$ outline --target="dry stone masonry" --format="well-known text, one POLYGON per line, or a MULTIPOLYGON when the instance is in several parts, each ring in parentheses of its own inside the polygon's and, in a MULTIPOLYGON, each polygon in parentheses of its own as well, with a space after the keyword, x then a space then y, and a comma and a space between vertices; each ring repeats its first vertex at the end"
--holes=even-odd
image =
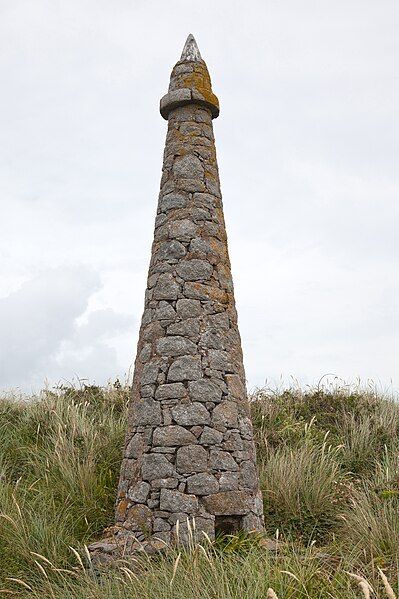
POLYGON ((168 93, 161 100, 160 111, 168 123, 163 169, 145 303, 139 338, 125 449, 117 497, 115 535, 130 540, 134 548, 138 543, 174 543, 178 533, 182 542, 186 542, 188 521, 193 518, 197 538, 204 532, 212 539, 217 531, 263 530, 263 508, 256 467, 255 447, 247 397, 240 337, 238 328, 219 181, 212 121, 219 113, 218 99, 212 92, 209 74, 195 41, 190 34, 180 60, 173 69, 168 93))

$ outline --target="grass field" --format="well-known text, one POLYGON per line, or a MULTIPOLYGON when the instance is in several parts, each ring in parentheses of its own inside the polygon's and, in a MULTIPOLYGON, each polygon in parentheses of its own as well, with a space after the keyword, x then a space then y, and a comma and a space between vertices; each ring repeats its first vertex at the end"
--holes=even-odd
POLYGON ((42 392, 40 396, 26 399, 11 397, 0 399, 0 593, 25 597, 61 599, 67 598, 192 599, 193 595, 206 599, 227 598, 309 598, 395 597, 398 593, 399 529, 399 404, 372 391, 349 388, 322 388, 304 391, 294 389, 278 392, 260 390, 253 396, 252 406, 268 537, 278 541, 274 549, 261 538, 245 536, 218 539, 213 545, 204 539, 203 544, 186 551, 178 548, 162 556, 142 557, 131 563, 101 571, 91 565, 84 547, 111 524, 124 435, 128 389, 118 384, 103 389, 95 386, 67 387, 42 392))

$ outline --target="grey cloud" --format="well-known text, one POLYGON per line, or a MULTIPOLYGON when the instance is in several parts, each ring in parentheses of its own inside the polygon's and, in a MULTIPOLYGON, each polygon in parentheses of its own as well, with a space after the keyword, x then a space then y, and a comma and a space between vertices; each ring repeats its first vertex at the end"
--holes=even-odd
POLYGON ((122 370, 119 365, 115 349, 107 345, 107 339, 123 332, 131 327, 132 319, 108 309, 92 311, 88 314, 87 321, 79 326, 76 320, 86 312, 89 300, 102 287, 99 275, 91 269, 82 267, 58 268, 43 272, 25 283, 15 292, 0 300, 0 387, 26 387, 33 383, 42 384, 45 378, 52 382, 63 377, 71 377, 76 374, 87 377, 100 376, 102 381, 122 370))
POLYGON ((87 322, 75 327, 74 339, 76 343, 80 345, 84 343, 90 342, 93 338, 100 339, 108 338, 124 332, 132 327, 134 320, 130 315, 116 313, 110 308, 95 310, 88 315, 87 322))

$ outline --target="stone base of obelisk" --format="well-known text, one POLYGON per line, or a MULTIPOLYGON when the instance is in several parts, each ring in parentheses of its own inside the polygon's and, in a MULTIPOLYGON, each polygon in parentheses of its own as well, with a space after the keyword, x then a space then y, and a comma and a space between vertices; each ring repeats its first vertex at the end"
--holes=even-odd
MULTIPOLYGON (((214 521, 210 522, 206 532, 203 525, 201 530, 197 529, 194 517, 185 520, 181 519, 177 521, 172 532, 166 534, 161 531, 147 536, 141 532, 128 530, 122 525, 114 525, 104 530, 104 537, 100 540, 92 543, 88 547, 92 562, 96 565, 106 565, 121 560, 125 560, 136 554, 144 554, 151 555, 178 547, 184 547, 188 549, 200 543, 210 543, 215 539, 214 526, 214 521)), ((243 532, 242 527, 233 516, 220 519, 219 526, 219 532, 229 534, 243 532)), ((249 534, 260 535, 263 528, 263 517, 260 516, 258 522, 253 521, 254 529, 245 531, 249 534)))
POLYGON ((150 555, 164 551, 168 548, 168 544, 164 540, 153 535, 148 538, 143 537, 125 529, 121 526, 116 525, 109 528, 104 531, 104 536, 101 540, 94 542, 88 546, 88 549, 92 563, 97 566, 105 566, 122 560, 126 560, 133 555, 140 553, 150 555))

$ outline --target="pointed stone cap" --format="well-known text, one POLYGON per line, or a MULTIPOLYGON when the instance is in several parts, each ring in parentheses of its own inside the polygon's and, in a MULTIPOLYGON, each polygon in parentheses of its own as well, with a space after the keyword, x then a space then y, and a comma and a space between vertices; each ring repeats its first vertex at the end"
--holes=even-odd
POLYGON ((160 106, 161 115, 166 119, 168 119, 170 112, 175 109, 189 104, 196 104, 210 109, 213 119, 219 115, 219 101, 212 91, 211 81, 207 67, 201 55, 194 37, 191 33, 187 39, 182 52, 181 58, 176 64, 172 71, 168 93, 161 99, 160 106))
POLYGON ((189 34, 183 49, 180 61, 188 61, 201 62, 202 58, 195 39, 193 35, 189 34))

